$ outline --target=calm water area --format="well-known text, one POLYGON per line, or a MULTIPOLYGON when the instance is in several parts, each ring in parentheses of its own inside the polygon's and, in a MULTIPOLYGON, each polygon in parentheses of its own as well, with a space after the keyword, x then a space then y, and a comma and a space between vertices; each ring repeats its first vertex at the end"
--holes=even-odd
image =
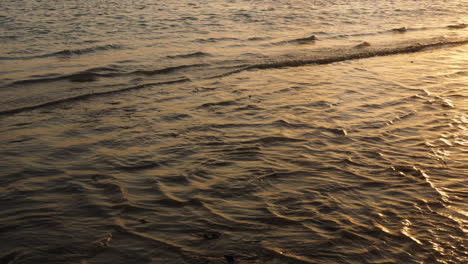
POLYGON ((151 0, 1 0, 0 5, 0 242, 0 264, 73 263, 83 264, 114 263, 182 264, 425 263, 456 264, 468 261, 468 0, 355 0, 262 0, 165 1, 151 0))

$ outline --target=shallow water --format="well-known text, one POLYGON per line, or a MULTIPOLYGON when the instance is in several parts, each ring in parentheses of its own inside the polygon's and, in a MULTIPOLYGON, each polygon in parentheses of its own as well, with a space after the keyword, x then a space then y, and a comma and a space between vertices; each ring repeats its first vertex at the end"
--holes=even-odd
POLYGON ((19 1, 2 3, 1 51, 0 168, 0 240, 0 263, 467 263, 467 165, 468 29, 446 27, 466 23, 465 1, 358 1, 352 5, 344 1, 233 1, 160 3, 148 1, 19 1), (404 26, 409 29, 403 33, 390 30, 404 26), (365 40, 370 47, 354 48, 365 40))

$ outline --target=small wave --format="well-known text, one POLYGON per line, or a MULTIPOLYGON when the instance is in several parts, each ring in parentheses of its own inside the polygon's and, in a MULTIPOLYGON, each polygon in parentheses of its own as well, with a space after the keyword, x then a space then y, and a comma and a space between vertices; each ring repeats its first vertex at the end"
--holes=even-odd
POLYGON ((238 40, 237 38, 223 37, 219 38, 210 38, 200 39, 196 39, 195 42, 206 43, 211 43, 223 41, 229 41, 238 40))
POLYGON ((71 74, 54 77, 36 78, 17 81, 10 83, 9 86, 25 85, 41 83, 50 82, 62 81, 79 82, 91 82, 96 81, 100 78, 113 77, 119 77, 133 75, 142 75, 149 76, 161 74, 168 74, 180 70, 190 68, 194 68, 199 67, 208 66, 208 64, 193 64, 189 65, 182 65, 152 70, 139 70, 128 72, 120 72, 119 70, 107 67, 104 67, 89 69, 85 71, 71 74), (100 72, 106 72, 104 73, 98 73, 100 72))
POLYGON ((171 67, 164 68, 160 69, 152 70, 139 70, 128 73, 129 74, 135 74, 150 75, 165 74, 173 72, 178 70, 190 68, 201 67, 205 66, 209 66, 209 64, 192 64, 190 65, 183 65, 171 67))
POLYGON ((72 102, 77 101, 84 100, 99 96, 114 94, 132 90, 142 89, 147 87, 165 85, 180 83, 191 81, 185 77, 181 79, 164 82, 149 83, 133 86, 127 87, 115 90, 99 92, 89 93, 71 97, 60 99, 39 104, 10 109, 4 110, 0 110, 0 116, 14 114, 45 107, 57 105, 68 102, 72 102))
POLYGON ((83 55, 99 51, 103 51, 115 49, 121 49, 122 47, 121 45, 117 45, 112 44, 108 45, 98 46, 88 48, 78 49, 68 49, 57 52, 42 55, 41 57, 45 57, 58 56, 63 57, 63 56, 67 57, 79 55, 83 55))
POLYGON ((464 23, 459 23, 461 24, 448 25, 447 28, 452 29, 463 29, 467 27, 468 25, 464 23))
POLYGON ((404 27, 399 27, 401 28, 395 28, 391 29, 392 32, 399 33, 404 33, 408 31, 408 28, 404 27))
POLYGON ((399 33, 401 34, 409 32, 425 31, 437 29, 449 28, 456 29, 456 25, 452 25, 455 27, 448 26, 426 27, 409 27, 403 26, 384 30, 380 31, 370 32, 355 33, 349 34, 340 34, 329 37, 326 39, 344 39, 352 37, 368 37, 392 33, 394 34, 399 33))
POLYGON ((195 52, 193 53, 183 54, 173 55, 165 56, 168 58, 173 58, 171 59, 180 58, 191 58, 204 57, 211 56, 211 54, 203 52, 195 52))
POLYGON ((309 128, 307 129, 313 128, 308 124, 300 122, 292 122, 281 119, 279 119, 269 123, 272 125, 276 127, 280 127, 294 129, 302 129, 309 128))
POLYGON ((251 41, 260 41, 270 39, 266 37, 251 37, 246 40, 251 41))
POLYGON ((312 43, 317 40, 316 36, 315 35, 311 35, 311 36, 289 40, 281 41, 273 44, 281 45, 286 44, 305 44, 312 43))
POLYGON ((378 34, 383 33, 384 32, 371 32, 369 33, 363 33, 345 34, 341 34, 329 37, 328 39, 345 39, 351 37, 365 37, 374 36, 378 34))
POLYGON ((83 72, 66 75, 63 75, 55 77, 37 78, 23 80, 17 81, 10 83, 10 86, 12 86, 34 84, 49 82, 53 82, 58 81, 67 80, 71 82, 89 82, 96 81, 98 77, 105 77, 106 75, 90 72, 85 72, 87 71, 83 72))
POLYGON ((77 49, 67 49, 55 52, 39 55, 28 56, 14 57, 0 57, 1 60, 14 60, 43 58, 54 57, 64 58, 75 56, 80 56, 97 52, 125 48, 121 45, 111 44, 107 45, 97 46, 92 47, 77 49))

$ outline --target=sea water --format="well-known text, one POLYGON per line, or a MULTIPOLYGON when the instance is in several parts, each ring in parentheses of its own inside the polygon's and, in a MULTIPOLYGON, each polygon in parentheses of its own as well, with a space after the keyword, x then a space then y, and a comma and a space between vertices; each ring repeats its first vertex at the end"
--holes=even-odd
POLYGON ((248 0, 184 1, 129 0, 5 1, 0 2, 0 237, 0 263, 373 263, 466 263, 468 259, 467 153, 468 135, 468 26, 468 1, 366 1, 248 0))

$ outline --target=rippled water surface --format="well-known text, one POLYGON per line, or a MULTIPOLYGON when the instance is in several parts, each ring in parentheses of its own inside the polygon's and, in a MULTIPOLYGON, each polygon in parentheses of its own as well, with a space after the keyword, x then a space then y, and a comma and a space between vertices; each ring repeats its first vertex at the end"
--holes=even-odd
POLYGON ((66 1, 22 1, 1 1, 0 8, 0 241, 0 263, 188 263, 292 264, 301 263, 468 263, 468 165, 468 30, 467 1, 238 1, 162 1, 146 0, 124 1, 86 0, 66 1))

